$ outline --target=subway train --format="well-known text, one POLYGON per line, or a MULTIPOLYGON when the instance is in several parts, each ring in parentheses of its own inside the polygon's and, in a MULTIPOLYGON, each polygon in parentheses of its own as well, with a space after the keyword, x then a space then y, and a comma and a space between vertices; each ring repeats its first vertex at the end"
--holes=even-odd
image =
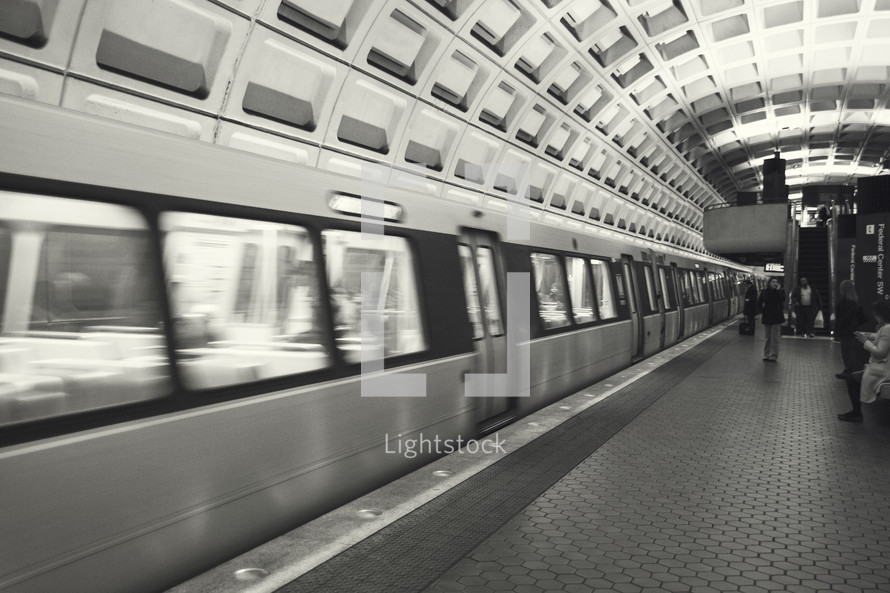
POLYGON ((10 97, 0 106, 0 328, 0 591, 145 592, 161 591, 433 460, 436 450, 412 456, 392 454, 398 443, 422 434, 445 441, 482 436, 740 312, 745 279, 753 277, 752 269, 679 249, 521 200, 465 191, 439 196, 379 184, 10 97))

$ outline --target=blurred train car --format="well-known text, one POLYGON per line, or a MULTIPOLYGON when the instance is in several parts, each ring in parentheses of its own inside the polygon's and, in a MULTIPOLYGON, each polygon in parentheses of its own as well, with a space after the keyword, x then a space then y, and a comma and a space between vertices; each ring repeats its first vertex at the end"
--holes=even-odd
POLYGON ((429 453, 412 459, 386 452, 387 441, 424 434, 446 439, 478 437, 738 313, 747 269, 677 253, 618 233, 552 224, 530 209, 525 239, 510 238, 505 201, 487 195, 468 203, 420 195, 30 102, 0 99, 0 134, 7 148, 0 155, 0 477, 0 590, 22 592, 73 591, 138 593, 162 590, 432 460, 429 453), (494 377, 521 377, 505 389, 494 377), (529 360, 527 372, 515 360, 529 360))

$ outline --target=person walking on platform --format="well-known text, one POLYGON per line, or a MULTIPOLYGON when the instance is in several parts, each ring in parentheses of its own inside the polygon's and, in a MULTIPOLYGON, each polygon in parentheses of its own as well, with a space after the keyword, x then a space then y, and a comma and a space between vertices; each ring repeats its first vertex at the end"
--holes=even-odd
POLYGON ((862 422, 861 404, 874 402, 882 384, 890 381, 890 366, 888 359, 890 352, 890 303, 882 300, 873 306, 873 315, 878 328, 876 334, 871 334, 855 331, 856 337, 870 357, 863 370, 852 373, 847 380, 848 395, 853 409, 849 412, 837 415, 840 420, 852 422, 862 422))
POLYGON ((821 301, 821 297, 818 291, 815 287, 810 286, 807 278, 801 278, 799 286, 792 291, 791 298, 792 304, 795 308, 797 333, 805 337, 815 337, 813 333, 813 326, 817 312, 821 310, 822 305, 821 301))
POLYGON ((845 279, 839 284, 839 293, 840 297, 835 309, 835 334, 839 339, 844 367, 842 371, 836 374, 837 378, 846 379, 854 372, 862 370, 868 356, 855 334, 859 327, 868 320, 863 308, 858 304, 858 297, 853 280, 845 279))
POLYGON ((770 277, 767 287, 761 293, 758 299, 758 310, 761 314, 761 323, 765 326, 766 340, 763 353, 763 361, 776 362, 779 351, 779 342, 781 335, 781 326, 785 321, 784 309, 786 294, 776 277, 770 277))
POLYGON ((757 303, 758 297, 757 288, 750 279, 745 281, 747 286, 744 303, 743 314, 745 317, 747 325, 753 326, 755 322, 755 317, 757 313, 757 303))

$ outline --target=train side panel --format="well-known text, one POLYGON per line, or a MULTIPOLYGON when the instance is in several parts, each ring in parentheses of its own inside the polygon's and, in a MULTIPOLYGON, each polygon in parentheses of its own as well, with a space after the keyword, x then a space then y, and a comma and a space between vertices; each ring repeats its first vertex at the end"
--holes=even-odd
POLYGON ((661 350, 661 338, 662 332, 665 328, 661 314, 643 316, 643 356, 647 357, 651 356, 661 350))
POLYGON ((679 311, 675 309, 675 310, 666 312, 665 317, 665 348, 671 347, 677 343, 679 338, 679 322, 680 316, 679 311))
POLYGON ((709 304, 705 303, 686 308, 685 313, 685 321, 684 336, 691 336, 704 330, 710 325, 709 318, 709 304))
POLYGON ((621 321, 607 325, 582 329, 574 332, 553 335, 532 341, 530 353, 532 385, 531 400, 518 399, 518 405, 524 414, 554 402, 579 389, 628 366, 631 359, 630 321, 621 321))
MULTIPOLYGON (((430 454, 408 459, 399 453, 399 438, 424 433, 446 439, 473 437, 475 429, 474 405, 461 390, 463 373, 473 365, 471 354, 403 368, 400 372, 426 375, 427 394, 420 406, 417 398, 361 397, 360 378, 225 404, 8 449, 0 454, 0 473, 4 480, 1 507, 17 511, 0 515, 0 533, 15 534, 16 546, 7 546, 0 562, 0 587, 16 591, 44 591, 41 574, 52 580, 82 583, 83 590, 108 591, 107 572, 88 569, 99 557, 107 567, 124 550, 140 553, 130 557, 133 575, 123 590, 135 592, 162 574, 168 586, 194 573, 195 564, 207 566, 333 507, 432 459, 430 454), (176 571, 177 558, 164 550, 190 549, 191 565, 176 571)), ((156 590, 157 583, 143 590, 156 590)))

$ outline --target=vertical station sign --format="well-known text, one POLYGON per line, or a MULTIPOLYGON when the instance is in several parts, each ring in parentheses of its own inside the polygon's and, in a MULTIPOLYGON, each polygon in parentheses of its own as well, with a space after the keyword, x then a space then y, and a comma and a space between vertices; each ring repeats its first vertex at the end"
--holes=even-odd
POLYGON ((890 213, 875 213, 856 216, 856 238, 851 252, 855 262, 852 272, 854 281, 860 298, 860 303, 870 312, 871 304, 880 300, 890 300, 890 277, 890 264, 887 260, 888 238, 890 213))

